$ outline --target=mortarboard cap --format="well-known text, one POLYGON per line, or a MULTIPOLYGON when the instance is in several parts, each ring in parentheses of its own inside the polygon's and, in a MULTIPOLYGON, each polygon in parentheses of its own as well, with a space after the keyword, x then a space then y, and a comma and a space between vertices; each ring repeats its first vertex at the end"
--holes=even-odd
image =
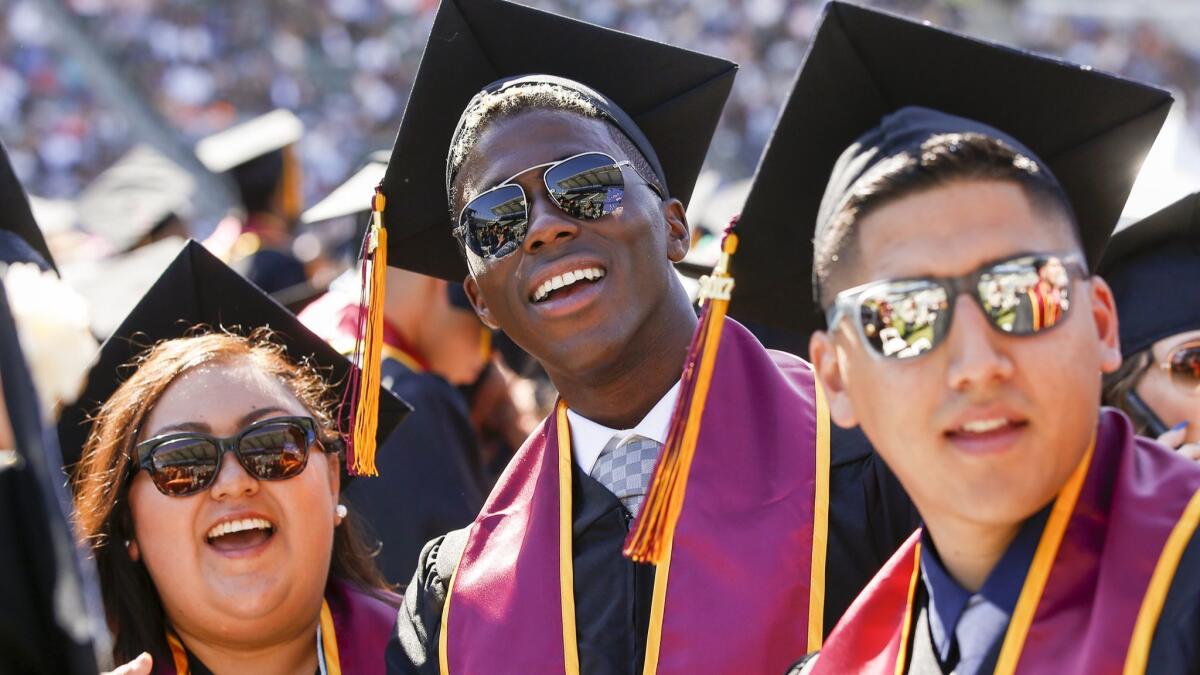
POLYGON ((0 236, 0 257, 5 262, 32 262, 44 269, 55 269, 55 264, 42 233, 34 217, 29 200, 22 185, 16 175, 4 145, 0 142, 0 214, 4 214, 0 221, 0 231, 12 233, 17 236, 0 236))
POLYGON ((1200 329, 1200 273, 1200 193, 1194 193, 1127 227, 1113 235, 1097 270, 1112 288, 1119 316, 1119 330, 1122 353, 1127 357, 1149 348, 1160 339, 1184 332, 1200 329))
POLYGON ((151 234, 170 217, 186 218, 190 210, 190 199, 196 184, 190 174, 150 146, 140 145, 130 150, 94 180, 79 197, 77 209, 80 227, 105 239, 117 253, 131 249, 151 234))
POLYGON ((648 162, 660 165, 668 192, 686 204, 736 72, 736 65, 723 59, 694 52, 502 0, 443 0, 437 12, 381 187, 389 208, 383 225, 388 229, 388 264, 460 282, 467 272, 462 255, 450 233, 452 225, 446 191, 446 158, 460 117, 473 97, 489 85, 501 86, 502 80, 537 74, 568 79, 579 89, 599 97, 600 108, 628 121, 626 132, 638 147, 641 135, 651 151, 648 162))
POLYGON ((224 173, 265 155, 282 149, 296 142, 302 137, 304 130, 303 122, 292 112, 282 109, 277 109, 202 139, 196 144, 195 151, 199 160, 213 173, 224 173))
POLYGON ((368 213, 371 209, 370 196, 382 180, 387 167, 389 151, 378 151, 371 154, 365 164, 354 174, 325 197, 302 214, 301 221, 307 224, 313 224, 347 216, 368 213))
MULTIPOLYGON (((189 241, 113 334, 102 345, 97 362, 89 373, 86 386, 77 403, 62 412, 59 430, 64 459, 69 466, 77 461, 90 430, 86 417, 111 396, 127 373, 123 367, 146 348, 161 340, 186 336, 194 325, 202 324, 212 327, 238 328, 245 334, 258 327, 269 327, 294 361, 310 358, 335 386, 346 386, 351 380, 352 363, 304 326, 295 316, 194 241, 189 241)), ((379 390, 377 439, 381 444, 411 408, 387 390, 379 390)), ((342 409, 342 428, 346 428, 349 411, 342 409)))
MULTIPOLYGON (((1058 60, 978 40, 873 10, 835 1, 828 4, 760 164, 740 222, 741 244, 732 264, 736 282, 731 307, 733 316, 805 334, 824 327, 824 318, 812 301, 813 233, 834 166, 856 140, 878 143, 885 150, 862 162, 876 163, 901 144, 889 136, 887 117, 913 105, 991 127, 1030 150, 1056 178, 1075 213, 1087 257, 1094 265, 1119 216, 1139 167, 1170 107, 1171 96, 1162 90, 1058 60), (788 298, 785 312, 780 298, 788 298)), ((910 110, 890 121, 900 134, 926 123, 939 133, 954 131, 910 110)))

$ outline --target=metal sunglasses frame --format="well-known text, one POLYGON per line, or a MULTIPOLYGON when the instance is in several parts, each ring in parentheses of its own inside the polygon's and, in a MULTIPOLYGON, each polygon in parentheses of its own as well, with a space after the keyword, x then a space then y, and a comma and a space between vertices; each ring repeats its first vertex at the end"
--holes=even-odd
POLYGON ((452 235, 464 246, 471 249, 473 253, 484 258, 497 258, 509 255, 512 251, 499 256, 493 255, 483 255, 467 242, 467 228, 463 222, 463 217, 470 205, 482 197, 498 190, 515 187, 520 191, 528 214, 529 195, 519 183, 512 183, 516 178, 531 171, 543 168, 542 181, 547 195, 559 210, 566 213, 559 202, 554 196, 547 180, 547 174, 551 169, 581 157, 596 155, 606 158, 618 169, 631 168, 638 177, 661 199, 666 199, 665 194, 660 187, 644 176, 630 160, 618 160, 607 153, 598 151, 589 151, 576 154, 563 159, 527 167, 498 184, 480 193, 467 202, 460 211, 452 235))

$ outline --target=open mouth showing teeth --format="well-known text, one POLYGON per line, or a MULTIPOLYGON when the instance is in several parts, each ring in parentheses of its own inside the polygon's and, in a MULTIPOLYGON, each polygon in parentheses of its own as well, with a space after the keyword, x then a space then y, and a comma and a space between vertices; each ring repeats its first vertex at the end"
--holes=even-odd
POLYGON ((1025 422, 1009 420, 1005 418, 992 418, 994 419, 976 420, 966 422, 947 433, 950 435, 984 434, 1018 428, 1025 425, 1025 422))
POLYGON ((265 542, 272 537, 276 528, 268 521, 261 518, 247 518, 220 523, 209 530, 206 534, 207 543, 221 550, 235 550, 253 547, 265 542))
POLYGON ((593 283, 604 277, 606 273, 602 268, 592 267, 562 274, 554 277, 544 282, 532 293, 531 300, 535 303, 544 302, 558 292, 584 282, 593 283))

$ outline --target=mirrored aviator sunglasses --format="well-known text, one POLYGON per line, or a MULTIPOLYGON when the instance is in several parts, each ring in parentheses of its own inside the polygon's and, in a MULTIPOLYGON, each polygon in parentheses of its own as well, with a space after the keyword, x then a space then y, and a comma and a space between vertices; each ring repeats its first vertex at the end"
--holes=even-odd
MULTIPOLYGON (((222 459, 227 452, 233 452, 246 472, 258 480, 267 481, 286 480, 304 471, 311 448, 327 449, 319 437, 316 422, 310 417, 277 417, 255 422, 233 436, 221 438, 198 432, 185 431, 163 434, 139 443, 134 449, 138 468, 145 470, 158 490, 165 495, 179 497, 191 495, 209 488, 220 473, 222 459)), ((339 442, 328 442, 329 451, 340 452, 339 442)))
POLYGON ((925 277, 871 282, 839 293, 826 315, 830 331, 845 317, 853 322, 860 339, 878 357, 898 360, 909 359, 928 353, 944 340, 952 325, 954 300, 964 292, 974 299, 994 329, 1008 335, 1027 336, 1039 333, 1058 325, 1069 311, 1072 281, 1088 276, 1079 255, 1073 254, 1024 254, 988 264, 960 277, 925 277))
POLYGON ((1200 342, 1194 342, 1179 346, 1171 351, 1166 361, 1158 365, 1161 369, 1166 370, 1173 385, 1185 392, 1192 395, 1200 396, 1200 342))
POLYGON ((557 208, 572 218, 583 221, 593 221, 613 214, 623 203, 626 188, 622 168, 630 166, 661 199, 665 196, 655 183, 641 175, 629 160, 619 161, 602 152, 586 152, 555 162, 527 168, 469 201, 461 211, 453 234, 474 253, 483 258, 498 258, 513 252, 523 242, 528 231, 528 198, 522 186, 511 181, 526 172, 544 167, 543 180, 548 196, 557 208))

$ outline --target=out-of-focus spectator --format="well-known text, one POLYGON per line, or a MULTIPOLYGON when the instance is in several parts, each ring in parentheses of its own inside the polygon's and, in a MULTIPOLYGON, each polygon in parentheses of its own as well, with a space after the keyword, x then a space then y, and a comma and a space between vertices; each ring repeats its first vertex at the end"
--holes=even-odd
MULTIPOLYGON (((234 3, 211 0, 69 0, 68 4, 124 77, 190 142, 247 117, 280 107, 296 111, 309 130, 297 149, 304 167, 304 193, 310 203, 336 186, 371 149, 391 143, 438 0, 323 0, 306 4, 282 0, 234 3)), ((709 157, 709 166, 731 181, 751 174, 820 12, 821 0, 526 0, 534 6, 729 58, 743 65, 709 157)), ((53 34, 33 0, 16 0, 0 10, 0 133, 8 142, 20 174, 37 195, 69 196, 131 145, 130 131, 81 77, 82 70, 51 41, 53 34)), ((1165 15, 1157 22, 1047 13, 1032 0, 868 0, 871 4, 953 28, 962 28, 1171 87, 1191 103, 1192 126, 1200 126, 1200 40, 1185 45, 1178 37, 1189 34, 1165 15)))

